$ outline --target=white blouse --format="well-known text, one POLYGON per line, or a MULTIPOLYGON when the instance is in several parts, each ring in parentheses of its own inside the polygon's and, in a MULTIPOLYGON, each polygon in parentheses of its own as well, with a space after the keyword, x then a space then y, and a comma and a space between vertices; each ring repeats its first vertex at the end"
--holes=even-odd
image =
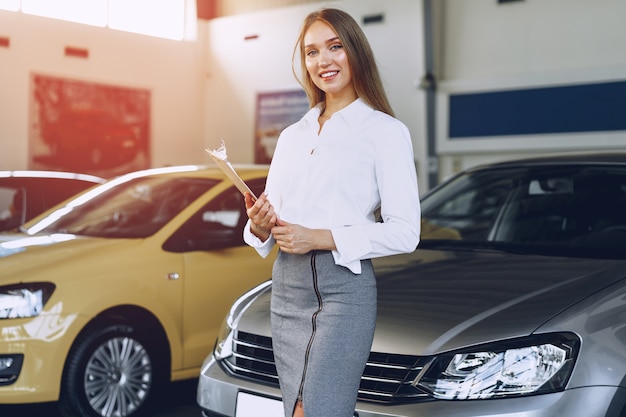
MULTIPOLYGON (((318 136, 320 106, 313 107, 301 120, 286 128, 280 135, 270 168, 265 191, 278 216, 285 221, 316 229, 330 229, 337 249, 333 253, 335 263, 348 268, 357 275, 361 272, 360 260, 414 251, 419 241, 420 225, 420 202, 410 134, 405 125, 398 120, 382 112, 374 110, 361 100, 357 100, 331 116, 318 136), (383 223, 377 223, 374 212, 380 206, 383 223)), ((244 230, 244 239, 264 257, 268 256, 275 242, 272 236, 263 242, 251 233, 248 222, 244 230)))

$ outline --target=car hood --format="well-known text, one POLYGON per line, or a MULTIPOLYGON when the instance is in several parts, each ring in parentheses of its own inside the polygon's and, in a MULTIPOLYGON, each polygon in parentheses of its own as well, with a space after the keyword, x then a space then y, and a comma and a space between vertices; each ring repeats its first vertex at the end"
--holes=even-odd
MULTIPOLYGON (((584 298, 624 277, 626 262, 610 260, 569 258, 514 254, 494 251, 450 251, 417 249, 413 254, 393 256, 376 260, 375 264, 378 286, 378 318, 372 351, 416 355, 427 355, 506 338, 529 335, 548 320, 584 298)), ((244 331, 269 336, 269 290, 248 307, 239 322, 238 328, 244 331)))
POLYGON ((0 284, 8 284, 17 281, 38 280, 37 273, 49 273, 55 268, 65 268, 76 259, 82 259, 92 253, 98 253, 105 257, 113 250, 124 250, 130 246, 137 244, 138 239, 111 239, 84 237, 68 234, 37 235, 33 236, 22 234, 1 234, 0 239, 0 284))

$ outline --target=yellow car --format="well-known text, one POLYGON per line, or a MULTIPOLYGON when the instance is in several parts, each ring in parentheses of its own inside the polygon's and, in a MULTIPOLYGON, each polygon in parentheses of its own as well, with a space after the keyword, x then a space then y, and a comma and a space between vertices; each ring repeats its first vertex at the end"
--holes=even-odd
MULTIPOLYGON (((247 219, 242 195, 218 169, 199 166, 181 166, 135 172, 113 179, 55 207, 23 226, 20 233, 0 234, 0 404, 13 404, 58 401, 62 416, 134 416, 147 410, 166 382, 198 377, 201 364, 214 345, 223 316, 237 296, 270 277, 272 259, 263 259, 242 242, 242 229, 247 219)), ((249 166, 237 170, 256 194, 264 189, 267 167, 249 166)))

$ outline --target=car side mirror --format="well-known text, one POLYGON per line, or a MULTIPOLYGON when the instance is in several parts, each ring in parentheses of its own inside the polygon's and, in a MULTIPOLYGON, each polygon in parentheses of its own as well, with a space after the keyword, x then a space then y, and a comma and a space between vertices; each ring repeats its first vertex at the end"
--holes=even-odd
POLYGON ((219 224, 231 228, 236 227, 239 221, 241 215, 240 211, 236 210, 230 211, 221 211, 215 212, 211 211, 207 211, 203 213, 202 218, 203 222, 210 222, 219 224))

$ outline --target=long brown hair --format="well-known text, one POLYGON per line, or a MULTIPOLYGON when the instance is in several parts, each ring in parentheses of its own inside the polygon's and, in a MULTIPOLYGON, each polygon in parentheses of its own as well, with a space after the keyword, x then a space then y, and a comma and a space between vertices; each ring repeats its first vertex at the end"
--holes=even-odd
POLYGON ((304 38, 307 31, 314 22, 320 21, 330 26, 335 32, 343 44, 353 76, 353 82, 357 96, 375 109, 393 116, 394 114, 386 95, 374 56, 367 38, 358 24, 349 14, 341 10, 332 8, 326 8, 310 13, 305 19, 295 45, 292 57, 292 71, 306 92, 311 107, 325 100, 325 92, 319 89, 312 80, 306 68, 306 56, 304 50, 304 38), (297 74, 295 68, 295 61, 297 53, 300 52, 301 78, 297 74))

